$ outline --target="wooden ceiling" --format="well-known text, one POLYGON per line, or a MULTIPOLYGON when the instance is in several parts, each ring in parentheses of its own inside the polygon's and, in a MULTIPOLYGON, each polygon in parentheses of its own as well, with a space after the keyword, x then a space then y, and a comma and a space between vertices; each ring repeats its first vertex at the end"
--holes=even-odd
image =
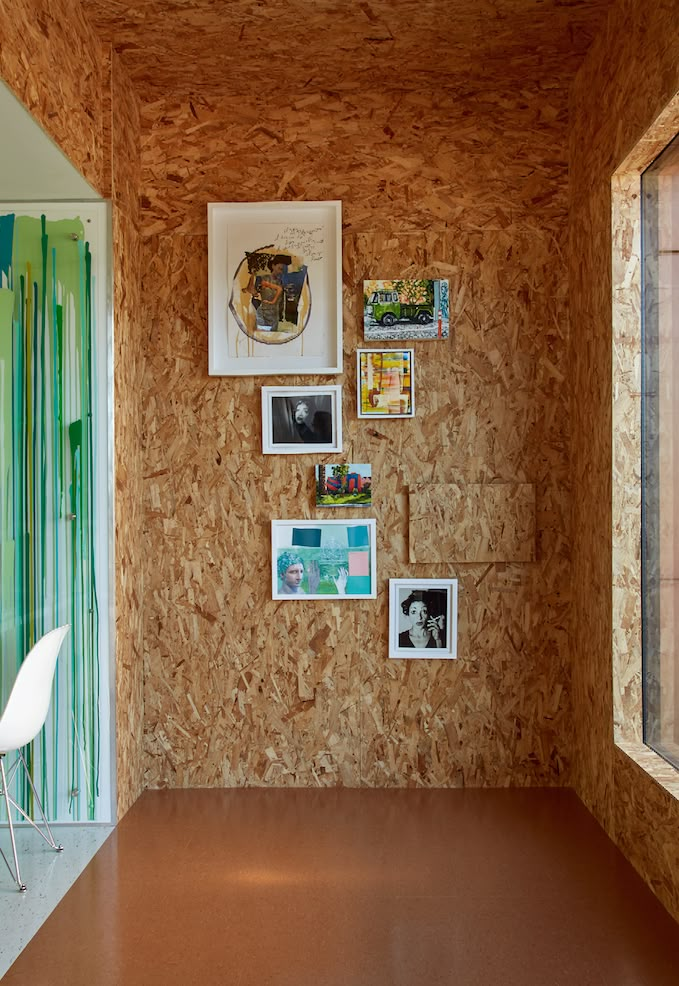
POLYGON ((228 89, 234 91, 269 93, 272 105, 287 98, 291 87, 342 90, 370 87, 409 89, 457 86, 467 81, 476 88, 505 82, 508 87, 567 85, 614 0, 80 0, 86 14, 103 40, 111 43, 122 57, 143 98, 146 90, 179 92, 228 89))

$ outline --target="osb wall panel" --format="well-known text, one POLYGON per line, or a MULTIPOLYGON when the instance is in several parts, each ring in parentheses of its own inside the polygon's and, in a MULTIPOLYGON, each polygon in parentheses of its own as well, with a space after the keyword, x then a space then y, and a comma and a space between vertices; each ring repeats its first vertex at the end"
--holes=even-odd
POLYGON ((611 380, 612 372, 611 277, 611 176, 679 87, 679 37, 676 30, 676 4, 671 1, 650 6, 638 0, 618 2, 577 78, 572 94, 570 288, 572 337, 573 517, 574 653, 573 676, 574 721, 577 735, 576 786, 583 800, 623 847, 631 845, 631 818, 645 833, 632 860, 675 915, 678 874, 673 849, 679 839, 679 803, 662 800, 674 823, 666 826, 656 798, 643 798, 648 782, 638 766, 624 761, 613 745, 611 554, 612 550, 611 497, 611 380), (658 841, 649 834, 661 827, 669 839, 660 858, 658 841), (664 882, 658 883, 653 876, 666 861, 671 867, 664 882), (634 810, 623 810, 621 799, 627 797, 634 810))
POLYGON ((566 340, 566 281, 563 263, 566 192, 564 162, 555 151, 565 141, 564 93, 499 95, 490 88, 485 99, 439 92, 306 97, 280 110, 277 101, 218 97, 143 105, 143 292, 148 307, 145 372, 145 762, 148 785, 338 784, 375 786, 563 783, 569 771, 567 615, 569 583, 567 414, 563 364, 566 340), (270 519, 327 516, 313 507, 310 472, 315 456, 261 456, 260 386, 277 382, 310 384, 314 378, 208 378, 206 202, 293 197, 343 200, 344 349, 344 458, 371 463, 376 479, 372 515, 378 519, 378 600, 294 603, 270 599, 270 519), (538 562, 529 566, 501 564, 419 566, 408 561, 408 489, 417 483, 531 482, 538 491, 538 562), (417 414, 415 420, 357 420, 355 397, 355 350, 362 342, 361 289, 365 277, 449 277, 454 318, 449 341, 417 344, 417 414), (388 578, 455 575, 461 579, 459 661, 388 661, 388 578))
POLYGON ((111 130, 110 157, 112 172, 112 200, 126 215, 135 229, 139 229, 140 221, 141 152, 140 142, 141 136, 140 103, 121 58, 114 52, 111 57, 110 114, 106 121, 111 130))
POLYGON ((616 174, 612 182, 612 332, 613 359, 612 374, 613 398, 612 581, 612 619, 613 703, 616 740, 642 741, 641 644, 641 608, 639 604, 641 588, 641 372, 640 346, 641 330, 640 210, 639 174, 616 174))
POLYGON ((668 773, 673 772, 674 795, 665 789, 638 767, 636 750, 634 760, 617 747, 615 753, 615 816, 614 821, 617 843, 672 914, 679 919, 679 840, 677 836, 677 806, 679 794, 679 783, 676 770, 668 767, 668 773))
POLYGON ((114 391, 115 491, 116 717, 117 734, 116 751, 118 818, 122 816, 143 790, 143 643, 142 639, 143 555, 142 407, 143 335, 141 328, 140 254, 139 243, 140 132, 139 106, 124 68, 114 53, 111 66, 110 115, 113 216, 114 272, 114 391))
POLYGON ((488 80, 481 89, 432 88, 419 91, 297 91, 298 83, 280 80, 286 99, 273 100, 253 89, 248 95, 230 98, 224 91, 183 101, 159 100, 144 104, 144 232, 193 234, 205 230, 207 201, 255 201, 283 199, 342 199, 345 205, 344 221, 353 231, 381 228, 391 231, 418 231, 434 225, 455 226, 468 230, 527 228, 561 232, 566 199, 565 158, 553 152, 564 138, 567 117, 563 90, 526 86, 518 95, 504 77, 496 90, 488 80))
POLYGON ((109 82, 107 53, 86 21, 77 0, 0 0, 0 75, 45 130, 63 150, 75 166, 100 194, 108 197, 111 188, 106 181, 106 162, 103 141, 104 116, 103 105, 109 82))
POLYGON ((215 4, 213 0, 185 0, 179 3, 162 0, 115 0, 81 0, 105 37, 123 52, 139 92, 179 92, 225 88, 249 96, 254 79, 279 79, 278 95, 286 95, 296 71, 310 101, 322 101, 328 89, 359 92, 369 90, 378 76, 382 89, 429 88, 445 79, 456 78, 465 86, 470 79, 497 80, 512 72, 518 88, 524 89, 530 79, 541 78, 547 87, 577 63, 589 44, 609 0, 540 0, 538 7, 523 0, 457 0, 452 11, 448 3, 423 3, 418 0, 377 0, 347 4, 311 3, 307 0, 268 0, 265 17, 255 17, 248 3, 215 4), (290 26, 281 44, 281 25, 290 26))
POLYGON ((447 562, 532 562, 535 558, 535 490, 531 484, 472 484, 462 487, 456 484, 417 486, 409 488, 409 561, 422 563, 447 562))

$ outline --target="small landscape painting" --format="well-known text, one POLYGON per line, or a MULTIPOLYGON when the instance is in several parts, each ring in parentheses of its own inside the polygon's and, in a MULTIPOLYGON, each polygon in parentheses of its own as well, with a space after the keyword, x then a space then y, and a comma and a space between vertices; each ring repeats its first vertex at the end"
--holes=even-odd
POLYGON ((315 479, 316 507, 360 507, 372 505, 372 483, 371 466, 367 464, 346 463, 319 465, 315 466, 315 479))

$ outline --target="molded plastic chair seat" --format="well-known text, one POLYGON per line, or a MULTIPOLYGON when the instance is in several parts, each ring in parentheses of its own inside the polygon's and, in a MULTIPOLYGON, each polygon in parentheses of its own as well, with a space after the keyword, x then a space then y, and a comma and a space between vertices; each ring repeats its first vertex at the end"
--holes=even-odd
POLYGON ((7 812, 14 863, 14 871, 1 848, 0 853, 20 891, 25 891, 26 887, 21 880, 11 809, 16 809, 25 820, 31 824, 52 849, 59 852, 64 848, 55 842, 41 803, 26 764, 21 748, 31 742, 42 729, 48 714, 57 659, 63 641, 69 629, 69 625, 64 625, 47 633, 35 644, 22 663, 0 721, 0 773, 7 812), (9 794, 8 788, 19 766, 23 766, 47 835, 42 831, 35 822, 9 794), (5 771, 5 755, 17 752, 17 758, 9 770, 5 771))

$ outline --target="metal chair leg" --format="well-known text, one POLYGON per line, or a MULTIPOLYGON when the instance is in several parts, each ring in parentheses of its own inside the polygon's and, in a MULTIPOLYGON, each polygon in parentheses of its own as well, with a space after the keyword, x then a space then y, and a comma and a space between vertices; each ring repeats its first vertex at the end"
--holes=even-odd
POLYGON ((34 820, 29 817, 19 806, 16 806, 22 815, 36 830, 52 849, 58 852, 63 851, 63 846, 55 841, 40 799, 25 761, 22 751, 18 750, 17 752, 22 764, 36 803, 40 813, 42 821, 48 834, 48 837, 42 832, 34 820))
POLYGON ((11 814, 11 806, 13 802, 9 795, 7 785, 7 781, 4 762, 5 754, 0 754, 0 771, 2 778, 2 787, 5 800, 11 843, 15 868, 13 872, 4 852, 1 848, 0 853, 12 877, 16 882, 20 892, 26 892, 26 885, 22 883, 21 879, 13 824, 11 814))
POLYGON ((5 771, 4 754, 0 754, 0 772, 2 780, 2 787, 6 806, 15 868, 14 872, 1 847, 0 852, 11 875, 21 892, 26 891, 26 886, 21 879, 14 829, 11 812, 12 808, 16 809, 25 821, 29 823, 52 849, 58 852, 63 851, 63 846, 55 841, 39 796, 29 772, 22 751, 17 750, 18 756, 9 770, 9 777, 5 771), (13 780, 15 772, 19 766, 23 767, 34 797, 43 824, 47 834, 38 825, 10 795, 8 789, 8 785, 13 780))

